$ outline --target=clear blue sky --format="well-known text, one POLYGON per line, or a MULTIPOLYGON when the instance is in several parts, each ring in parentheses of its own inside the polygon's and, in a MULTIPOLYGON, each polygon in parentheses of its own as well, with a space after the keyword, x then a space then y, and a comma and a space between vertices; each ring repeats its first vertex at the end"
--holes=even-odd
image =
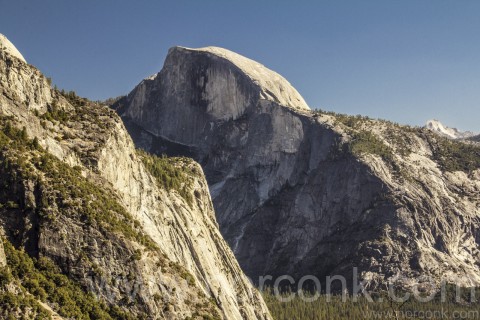
POLYGON ((286 1, 157 1, 87 0, 77 1, 55 0, 0 0, 0 31, 12 41, 30 63, 36 66, 62 88, 73 89, 81 95, 94 99, 103 99, 128 93, 141 79, 160 70, 169 47, 176 45, 199 47, 210 45, 225 47, 258 61, 283 75, 299 90, 310 106, 351 114, 361 114, 389 119, 397 122, 420 125, 430 118, 437 118, 449 125, 480 132, 480 1, 455 0, 349 1, 300 2, 286 1))

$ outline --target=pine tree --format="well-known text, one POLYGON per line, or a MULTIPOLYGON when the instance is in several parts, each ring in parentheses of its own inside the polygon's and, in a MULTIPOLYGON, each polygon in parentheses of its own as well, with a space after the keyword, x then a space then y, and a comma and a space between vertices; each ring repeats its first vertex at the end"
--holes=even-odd
POLYGON ((23 127, 20 133, 20 138, 22 141, 26 141, 28 139, 27 130, 26 132, 26 127, 23 127))
POLYGON ((37 137, 35 137, 32 142, 32 146, 34 149, 38 149, 40 148, 39 141, 37 137))

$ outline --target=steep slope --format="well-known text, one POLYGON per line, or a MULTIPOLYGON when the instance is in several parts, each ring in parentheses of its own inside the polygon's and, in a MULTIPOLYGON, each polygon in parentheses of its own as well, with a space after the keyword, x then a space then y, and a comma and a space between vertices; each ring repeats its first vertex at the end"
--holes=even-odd
POLYGON ((67 317, 80 314, 98 319, 120 318, 145 319, 223 318, 228 319, 270 319, 269 314, 259 293, 251 286, 219 232, 203 172, 197 164, 187 159, 160 159, 136 151, 132 141, 118 116, 110 109, 78 97, 73 93, 59 92, 51 89, 47 79, 37 70, 6 50, 1 50, 0 55, 1 179, 0 200, 0 230, 12 254, 7 260, 9 272, 15 272, 16 250, 21 249, 27 253, 20 261, 26 260, 30 273, 14 274, 13 281, 24 290, 38 296, 52 309, 67 317), (34 280, 47 295, 39 294, 30 284, 34 280), (47 286, 52 280, 56 287, 47 286))
MULTIPOLYGON (((358 266, 361 278, 368 280, 374 285, 401 272, 407 276, 431 275, 438 279, 444 275, 449 281, 458 276, 469 276, 462 283, 479 283, 478 270, 480 272, 479 149, 473 146, 449 141, 426 130, 399 126, 388 122, 310 111, 306 108, 292 108, 275 99, 258 93, 258 80, 252 70, 238 67, 227 50, 217 48, 208 50, 172 48, 161 72, 141 82, 129 95, 118 101, 113 106, 124 120, 137 146, 158 154, 192 155, 202 166, 206 174, 221 230, 246 273, 256 281, 260 276, 289 274, 298 278, 304 275, 326 276, 339 273, 351 279, 353 268, 358 266)), ((291 88, 283 92, 297 92, 291 88)))

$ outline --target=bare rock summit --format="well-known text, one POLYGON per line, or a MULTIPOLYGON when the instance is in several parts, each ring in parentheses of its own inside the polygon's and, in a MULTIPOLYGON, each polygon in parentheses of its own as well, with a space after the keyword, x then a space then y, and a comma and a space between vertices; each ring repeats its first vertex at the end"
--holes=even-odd
POLYGON ((0 34, 0 50, 5 51, 11 55, 26 63, 26 61, 23 56, 17 49, 8 39, 7 37, 2 34, 0 34))

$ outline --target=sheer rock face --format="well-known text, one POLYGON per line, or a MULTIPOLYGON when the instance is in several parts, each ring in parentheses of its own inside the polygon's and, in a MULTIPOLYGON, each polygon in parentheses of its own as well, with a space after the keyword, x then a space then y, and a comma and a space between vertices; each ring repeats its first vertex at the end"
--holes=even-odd
POLYGON ((296 91, 279 83, 277 92, 294 92, 293 96, 275 100, 257 85, 263 81, 255 78, 254 73, 241 67, 222 48, 196 49, 172 48, 161 72, 143 81, 127 96, 113 106, 123 118, 137 146, 159 154, 192 156, 201 164, 206 174, 220 227, 245 272, 256 281, 260 276, 289 274, 298 278, 309 274, 319 276, 341 274, 351 278, 353 267, 359 267, 360 277, 375 283, 402 273, 407 276, 431 275, 438 279, 444 275, 451 281, 457 276, 469 276, 463 283, 479 283, 480 260, 479 205, 478 193, 480 189, 478 173, 450 172, 443 170, 433 156, 436 145, 435 139, 425 130, 412 130, 381 121, 365 120, 355 127, 339 116, 314 113, 303 107, 295 106, 284 101, 298 101, 296 91), (354 144, 363 134, 382 144, 392 155, 384 159, 373 152, 352 152, 354 144))
POLYGON ((30 110, 36 109, 40 111, 46 111, 46 105, 52 102, 52 94, 49 82, 45 76, 41 74, 38 70, 29 66, 23 57, 8 39, 4 36, 0 34, 0 69, 3 71, 0 74, 0 88, 4 92, 0 96, 0 104, 5 98, 13 102, 26 104, 30 110))
POLYGON ((129 107, 125 114, 140 121, 157 135, 188 145, 198 145, 200 139, 213 129, 214 122, 220 122, 231 119, 236 120, 256 108, 259 100, 280 103, 292 109, 309 110, 303 99, 298 93, 284 78, 261 65, 227 50, 217 48, 191 49, 176 47, 170 50, 163 71, 159 74, 144 80, 129 97, 129 107), (177 106, 174 116, 163 109, 171 106, 177 106), (145 108, 147 102, 155 101, 155 105, 145 108))
POLYGON ((100 186, 136 220, 135 227, 155 243, 160 251, 156 252, 118 232, 106 232, 96 225, 90 226, 75 218, 75 212, 64 214, 56 207, 51 207, 51 215, 56 217, 54 222, 43 221, 34 210, 39 201, 38 186, 32 181, 21 181, 10 196, 18 198, 19 203, 33 203, 23 211, 0 210, 1 230, 13 244, 24 246, 31 255, 42 255, 53 259, 67 275, 107 302, 116 305, 128 298, 135 284, 130 279, 124 283, 125 278, 133 276, 140 286, 135 288, 137 303, 128 310, 134 314, 147 313, 151 319, 182 319, 201 314, 207 310, 216 311, 223 319, 271 319, 261 296, 244 275, 228 245, 223 239, 219 231, 207 185, 201 167, 192 162, 184 169, 191 173, 193 203, 188 203, 177 191, 165 191, 145 168, 120 118, 108 107, 86 102, 80 106, 75 106, 49 86, 46 78, 36 69, 4 50, 0 50, 0 116, 7 116, 19 128, 25 127, 30 138, 36 137, 43 148, 63 162, 77 169, 84 178, 100 186), (65 120, 46 120, 45 113, 53 103, 70 117, 65 120))

